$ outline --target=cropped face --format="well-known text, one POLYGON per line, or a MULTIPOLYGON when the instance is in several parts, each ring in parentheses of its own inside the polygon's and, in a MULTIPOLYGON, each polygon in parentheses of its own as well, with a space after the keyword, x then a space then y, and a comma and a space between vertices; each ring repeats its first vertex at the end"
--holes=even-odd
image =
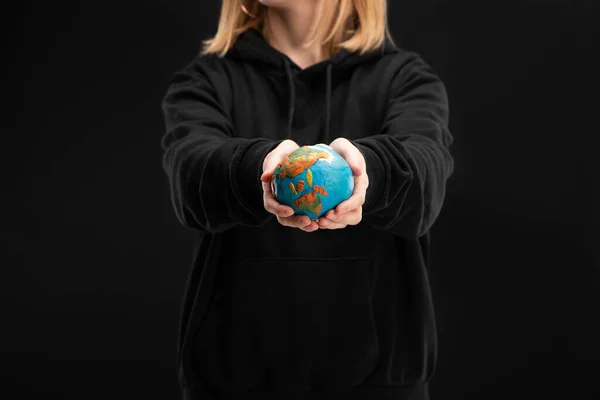
POLYGON ((294 0, 258 0, 259 2, 265 6, 270 7, 286 7, 294 0))
POLYGON ((315 6, 318 0, 257 0, 262 4, 267 7, 280 8, 290 8, 294 5, 296 5, 299 3, 305 3, 310 4, 315 6))

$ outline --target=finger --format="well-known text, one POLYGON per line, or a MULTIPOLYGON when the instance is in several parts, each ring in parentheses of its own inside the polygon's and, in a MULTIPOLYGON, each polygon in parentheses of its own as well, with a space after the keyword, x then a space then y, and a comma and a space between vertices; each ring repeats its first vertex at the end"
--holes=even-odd
POLYGON ((343 214, 353 210, 364 204, 366 197, 366 190, 368 186, 368 181, 363 177, 361 177, 357 179, 356 178, 353 193, 350 198, 338 204, 335 209, 336 214, 343 214))
POLYGON ((278 216, 284 217, 288 217, 294 215, 294 211, 292 207, 284 205, 278 202, 271 192, 269 183, 265 182, 262 182, 263 190, 263 198, 264 208, 268 211, 278 216))
POLYGON ((362 160, 354 154, 352 153, 345 158, 351 169, 353 174, 353 176, 357 177, 363 175, 363 171, 364 167, 362 165, 362 160))
POLYGON ((263 189, 266 193, 268 191, 272 193, 274 192, 274 181, 273 179, 274 171, 272 170, 268 171, 265 171, 261 176, 261 181, 263 189), (265 185, 266 182, 269 185, 265 185))
POLYGON ((335 213, 335 210, 330 210, 325 214, 325 218, 334 223, 337 223, 349 225, 357 225, 362 219, 362 206, 360 206, 353 210, 343 214, 339 214, 335 213))
POLYGON ((332 221, 329 219, 325 217, 321 217, 318 222, 319 228, 326 229, 342 229, 346 227, 346 224, 332 221))
POLYGON ((308 216, 300 215, 295 215, 288 217, 277 217, 279 223, 285 226, 297 228, 305 228, 311 226, 311 221, 308 216))
POLYGON ((340 213, 336 211, 336 209, 329 210, 329 211, 323 216, 333 222, 341 223, 342 222, 346 222, 350 218, 357 213, 358 213, 361 208, 360 205, 359 207, 355 209, 345 213, 340 213))
POLYGON ((273 170, 266 170, 268 171, 264 171, 260 178, 262 182, 270 182, 273 176, 273 170))
POLYGON ((317 222, 315 221, 311 221, 310 225, 309 225, 306 227, 301 227, 300 229, 306 232, 313 232, 319 229, 319 226, 317 222))
POLYGON ((352 172, 355 177, 363 175, 363 172, 365 168, 364 162, 364 158, 360 152, 352 151, 347 151, 344 147, 344 150, 338 152, 345 160, 351 168, 352 172))
POLYGON ((361 222, 362 218, 362 205, 356 209, 346 214, 348 216, 346 221, 345 219, 345 221, 348 225, 352 225, 353 226, 357 225, 361 222))
POLYGON ((342 216, 356 209, 364 203, 364 194, 356 193, 351 196, 351 197, 337 205, 335 209, 335 214, 342 216))
POLYGON ((296 216, 285 218, 281 218, 281 222, 286 225, 284 226, 289 226, 294 228, 298 228, 306 232, 313 232, 319 228, 317 223, 306 216, 298 215, 300 216, 296 216))
POLYGON ((272 197, 272 195, 265 194, 264 203, 264 208, 271 213, 280 217, 290 217, 294 215, 294 210, 290 207, 282 204, 272 197))
POLYGON ((261 184, 264 192, 267 193, 271 193, 272 195, 270 188, 270 181, 261 181, 261 184))

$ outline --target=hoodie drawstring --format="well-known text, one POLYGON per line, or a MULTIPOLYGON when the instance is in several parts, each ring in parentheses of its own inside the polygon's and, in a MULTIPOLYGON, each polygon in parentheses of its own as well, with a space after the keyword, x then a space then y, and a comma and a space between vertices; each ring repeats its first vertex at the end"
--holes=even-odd
MULTIPOLYGON (((284 59, 285 72, 287 77, 289 90, 289 106, 287 130, 287 138, 291 140, 292 126, 294 117, 296 92, 289 61, 284 59)), ((329 144, 331 111, 331 98, 332 64, 328 62, 326 70, 326 113, 325 132, 323 142, 325 144, 329 144)))
POLYGON ((326 122, 325 131, 324 144, 329 144, 330 121, 331 113, 330 108, 331 110, 331 77, 332 65, 330 62, 327 66, 326 75, 326 122))
POLYGON ((287 138, 291 140, 292 127, 295 105, 295 86, 294 84, 290 66, 288 60, 284 58, 285 70, 288 81, 289 89, 289 111, 288 115, 287 138))

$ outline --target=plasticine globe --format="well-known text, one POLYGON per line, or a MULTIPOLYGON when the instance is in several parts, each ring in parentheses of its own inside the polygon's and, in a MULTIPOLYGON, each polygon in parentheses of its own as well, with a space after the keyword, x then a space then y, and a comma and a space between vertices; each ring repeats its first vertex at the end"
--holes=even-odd
POLYGON ((354 180, 350 166, 337 152, 327 145, 323 144, 299 147, 283 159, 276 167, 273 174, 272 188, 275 197, 279 203, 292 207, 297 215, 306 215, 313 220, 318 218, 351 196, 354 188, 354 180))

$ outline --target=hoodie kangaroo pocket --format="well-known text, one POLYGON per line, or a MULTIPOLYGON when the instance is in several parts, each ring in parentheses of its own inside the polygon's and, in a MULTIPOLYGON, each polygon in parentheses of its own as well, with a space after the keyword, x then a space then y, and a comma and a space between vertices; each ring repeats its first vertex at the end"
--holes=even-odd
POLYGON ((367 258, 261 258, 244 260, 233 270, 231 290, 231 328, 227 334, 226 357, 227 369, 231 374, 231 386, 239 389, 312 391, 348 389, 362 382, 375 367, 378 350, 378 345, 372 309, 372 261, 367 258))

